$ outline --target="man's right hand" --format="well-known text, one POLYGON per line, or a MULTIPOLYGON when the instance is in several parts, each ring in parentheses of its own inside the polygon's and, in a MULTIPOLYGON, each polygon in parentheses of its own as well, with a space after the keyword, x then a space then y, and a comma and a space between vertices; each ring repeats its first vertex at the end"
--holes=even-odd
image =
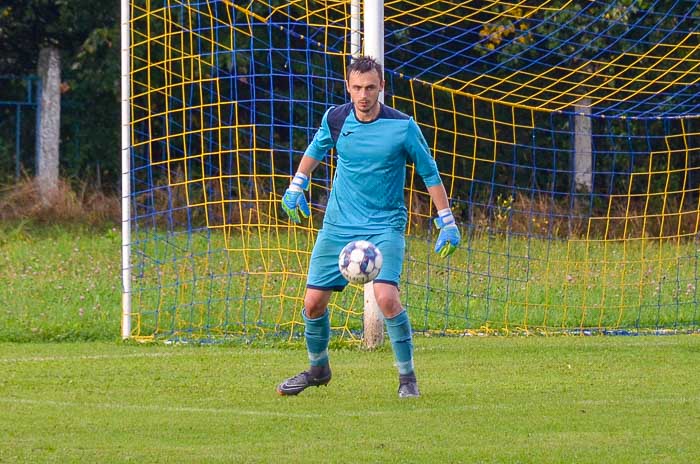
POLYGON ((309 177, 303 174, 304 173, 297 172, 290 185, 286 191, 282 199, 282 208, 291 220, 297 224, 301 222, 300 215, 306 218, 310 216, 310 209, 304 194, 303 191, 309 189, 309 177))

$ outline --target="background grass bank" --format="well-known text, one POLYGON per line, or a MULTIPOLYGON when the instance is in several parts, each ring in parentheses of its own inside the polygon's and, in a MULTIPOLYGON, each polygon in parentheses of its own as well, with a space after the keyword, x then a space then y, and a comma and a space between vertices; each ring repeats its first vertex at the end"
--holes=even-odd
MULTIPOLYGON (((697 331, 699 314, 694 263, 686 259, 682 276, 676 268, 678 254, 693 254, 694 244, 650 243, 643 244, 607 243, 604 248, 588 247, 587 257, 573 260, 582 270, 533 259, 526 269, 495 260, 490 254, 477 253, 468 261, 460 261, 466 254, 451 258, 450 267, 464 272, 467 280, 452 278, 449 290, 425 282, 440 282, 442 267, 434 266, 429 277, 416 263, 429 263, 429 256, 419 257, 410 249, 401 293, 416 331, 457 333, 470 332, 559 332, 603 328, 629 332, 676 331, 697 331), (643 257, 652 254, 659 259, 653 267, 645 268, 643 257), (504 279, 499 273, 527 272, 514 280, 504 279), (585 264, 604 261, 606 273, 585 264), (625 275, 622 285, 614 279, 625 275)), ((121 296, 121 233, 116 227, 46 226, 19 222, 0 226, 0 341, 46 341, 117 340, 120 336, 121 296)), ((287 280, 278 272, 246 271, 251 265, 246 256, 232 252, 219 262, 206 252, 211 243, 203 237, 187 242, 185 237, 167 237, 159 247, 192 247, 189 259, 176 263, 168 255, 156 261, 169 265, 151 267, 150 260, 134 264, 133 272, 145 275, 152 281, 148 288, 133 287, 134 320, 138 320, 140 335, 158 334, 162 338, 195 334, 237 338, 241 335, 285 339, 302 334, 300 313, 306 268, 300 267, 287 280), (184 278, 189 271, 200 277, 194 281, 184 278)), ((362 288, 353 286, 331 300, 332 324, 337 333, 347 338, 362 331, 362 288)), ((568 254, 566 242, 501 241, 493 237, 474 238, 466 247, 496 246, 520 256, 549 254, 563 260, 568 254)))
POLYGON ((81 226, 38 226, 20 222, 0 226, 0 312, 0 341, 47 341, 118 340, 121 308, 121 234, 115 227, 92 228, 81 226))

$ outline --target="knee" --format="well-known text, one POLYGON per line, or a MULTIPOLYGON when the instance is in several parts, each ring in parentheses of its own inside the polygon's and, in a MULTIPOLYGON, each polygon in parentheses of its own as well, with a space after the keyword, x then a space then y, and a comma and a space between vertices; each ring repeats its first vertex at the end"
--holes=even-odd
POLYGON ((400 300, 397 296, 390 293, 381 293, 381 292, 375 295, 377 303, 382 312, 385 317, 390 318, 395 316, 401 312, 403 308, 401 304, 400 300))
POLYGON ((327 308, 327 304, 324 302, 317 299, 307 297, 304 301, 304 310, 307 318, 311 319, 315 319, 322 316, 325 312, 327 308))

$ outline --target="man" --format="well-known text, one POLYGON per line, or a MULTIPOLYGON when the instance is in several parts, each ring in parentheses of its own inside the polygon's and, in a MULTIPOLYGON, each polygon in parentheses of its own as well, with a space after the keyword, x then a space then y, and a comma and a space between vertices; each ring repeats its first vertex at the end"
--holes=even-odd
POLYGON ((327 307, 332 291, 342 291, 347 284, 338 268, 338 256, 344 245, 353 240, 368 240, 379 248, 383 256, 383 266, 373 285, 376 301, 384 317, 399 373, 399 397, 419 397, 420 393, 414 371, 412 331, 408 316, 400 301, 398 287, 404 257, 407 210, 404 203, 404 188, 407 162, 411 161, 424 181, 438 213, 435 223, 441 230, 434 250, 443 257, 450 255, 460 243, 460 234, 449 206, 449 202, 435 163, 420 129, 412 118, 379 102, 379 96, 384 87, 381 65, 368 56, 354 59, 347 69, 347 87, 352 103, 328 109, 324 115, 319 129, 300 162, 297 172, 282 199, 282 208, 295 223, 300 223, 300 214, 306 218, 311 213, 303 191, 308 189, 311 173, 332 147, 338 155, 337 168, 323 223, 312 252, 302 315, 305 322, 305 337, 311 368, 278 384, 277 392, 282 395, 297 395, 308 387, 328 384, 331 379, 328 351, 330 324, 327 307))

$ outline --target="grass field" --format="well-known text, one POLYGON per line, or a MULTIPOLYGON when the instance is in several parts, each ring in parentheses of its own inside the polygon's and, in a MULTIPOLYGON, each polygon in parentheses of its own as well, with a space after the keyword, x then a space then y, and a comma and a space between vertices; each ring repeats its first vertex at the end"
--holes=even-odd
POLYGON ((274 392, 275 384, 305 367, 306 354, 299 343, 262 338, 249 345, 235 342, 205 346, 124 343, 119 340, 120 291, 119 234, 116 229, 90 230, 79 227, 43 227, 4 224, 0 230, 0 462, 207 462, 419 462, 577 463, 698 462, 700 419, 700 335, 604 337, 560 336, 416 337, 416 358, 423 396, 415 401, 396 398, 396 374, 388 346, 371 353, 334 340, 332 355, 334 378, 329 388, 313 389, 296 398, 280 398, 274 392))
POLYGON ((275 383, 304 366, 304 350, 268 347, 135 345, 110 342, 0 344, 0 402, 3 412, 0 422, 0 462, 295 462, 565 463, 698 463, 700 419, 700 336, 685 335, 656 337, 511 337, 417 338, 417 361, 423 397, 404 401, 396 398, 396 376, 388 348, 373 352, 350 349, 332 351, 334 378, 328 387, 309 390, 298 397, 278 397, 274 391, 275 383))

